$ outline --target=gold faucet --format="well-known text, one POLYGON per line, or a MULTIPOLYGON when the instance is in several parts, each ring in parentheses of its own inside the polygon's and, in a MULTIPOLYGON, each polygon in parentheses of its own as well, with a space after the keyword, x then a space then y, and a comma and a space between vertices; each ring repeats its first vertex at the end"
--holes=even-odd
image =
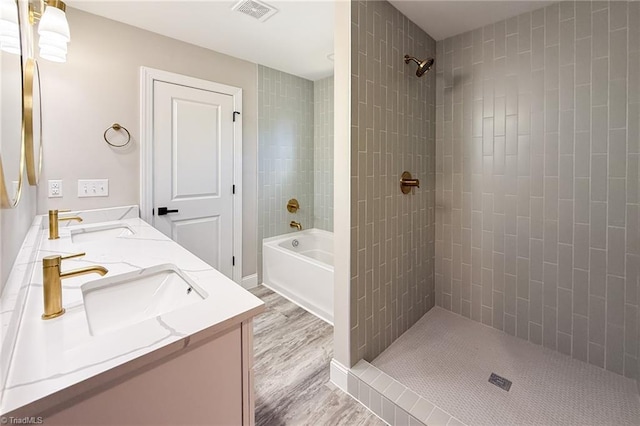
POLYGON ((290 227, 295 228, 296 228, 301 231, 302 229, 302 225, 298 222, 292 220, 290 223, 290 227))
POLYGON ((49 256, 43 258, 43 281, 44 303, 44 312, 41 319, 46 320, 55 318, 64 314, 65 310, 62 306, 62 289, 61 280, 65 278, 69 278, 91 273, 96 273, 104 276, 109 271, 101 266, 95 266, 77 269, 62 273, 60 270, 62 260, 84 256, 86 252, 63 257, 59 255, 49 256))
POLYGON ((81 217, 77 216, 59 218, 58 214, 63 212, 67 212, 70 210, 49 210, 49 240, 59 239, 59 235, 58 230, 59 221, 69 221, 74 220, 80 222, 84 221, 81 217))

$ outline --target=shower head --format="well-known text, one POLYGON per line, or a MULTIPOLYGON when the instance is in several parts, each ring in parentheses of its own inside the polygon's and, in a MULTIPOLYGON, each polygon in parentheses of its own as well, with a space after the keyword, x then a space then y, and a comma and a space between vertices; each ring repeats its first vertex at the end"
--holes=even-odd
POLYGON ((432 67, 434 63, 434 58, 428 58, 422 61, 421 61, 414 57, 409 55, 405 55, 404 60, 406 65, 413 60, 417 65, 418 63, 418 68, 416 72, 416 77, 420 77, 429 71, 432 67))

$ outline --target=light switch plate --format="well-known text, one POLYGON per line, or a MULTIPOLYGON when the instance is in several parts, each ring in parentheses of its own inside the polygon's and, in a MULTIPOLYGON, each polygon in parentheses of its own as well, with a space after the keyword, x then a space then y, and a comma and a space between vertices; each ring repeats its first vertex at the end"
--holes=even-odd
POLYGON ((62 180, 48 180, 48 197, 51 198, 61 198, 63 195, 63 189, 62 180))
POLYGON ((108 197, 108 179, 91 179, 89 180, 78 180, 78 198, 87 197, 108 197))

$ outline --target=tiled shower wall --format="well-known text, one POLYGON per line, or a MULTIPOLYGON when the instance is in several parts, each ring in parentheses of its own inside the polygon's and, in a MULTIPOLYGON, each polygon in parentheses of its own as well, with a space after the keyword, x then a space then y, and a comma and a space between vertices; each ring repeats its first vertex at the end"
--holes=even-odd
POLYGON ((262 278, 262 239, 291 232, 290 221, 295 220, 301 223, 305 229, 312 227, 314 211, 314 138, 313 130, 314 108, 313 98, 314 94, 313 82, 296 76, 258 65, 258 206, 258 283, 262 278), (289 198, 296 198, 300 204, 300 210, 294 214, 289 213, 286 208, 289 198))
POLYGON ((638 365, 638 275, 640 244, 638 237, 638 193, 640 70, 640 2, 564 2, 437 42, 436 255, 436 304, 508 333, 630 377, 636 377, 638 365))
POLYGON ((435 72, 419 78, 415 76, 416 64, 404 64, 404 54, 410 54, 422 59, 435 56, 436 42, 386 1, 354 2, 352 6, 351 163, 351 304, 351 360, 354 365, 359 359, 372 360, 434 305, 435 169, 435 72), (399 186, 400 176, 405 169, 420 179, 420 187, 408 195, 402 195, 399 186))
POLYGON ((334 80, 332 76, 324 79, 318 80, 313 83, 314 89, 314 214, 313 227, 333 232, 333 161, 334 151, 333 147, 334 139, 333 126, 334 102, 334 80))

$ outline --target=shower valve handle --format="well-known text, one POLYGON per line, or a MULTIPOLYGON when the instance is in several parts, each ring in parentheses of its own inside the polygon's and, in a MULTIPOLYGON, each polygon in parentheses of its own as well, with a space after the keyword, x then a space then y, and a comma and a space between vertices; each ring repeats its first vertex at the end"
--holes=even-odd
POLYGON ((419 179, 414 179, 411 174, 407 171, 402 173, 400 181, 400 189, 403 194, 409 194, 412 187, 419 187, 419 179))

